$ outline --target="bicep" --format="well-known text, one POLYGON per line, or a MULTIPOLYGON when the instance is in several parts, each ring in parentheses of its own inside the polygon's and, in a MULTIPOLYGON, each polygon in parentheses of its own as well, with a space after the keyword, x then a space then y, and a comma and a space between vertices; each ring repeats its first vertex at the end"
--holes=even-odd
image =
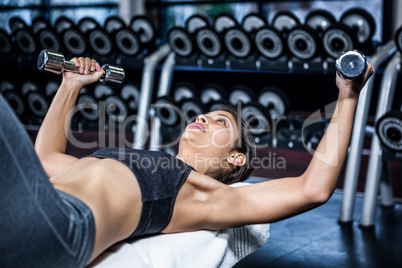
POLYGON ((227 188, 216 191, 215 196, 211 197, 214 209, 210 219, 211 228, 215 229, 219 229, 249 224, 270 223, 285 219, 309 210, 319 205, 312 200, 306 193, 303 181, 301 177, 292 177, 272 180, 265 182, 234 188, 227 188))
POLYGON ((78 158, 74 157, 73 156, 61 153, 55 153, 45 157, 41 157, 39 156, 40 161, 45 171, 49 178, 50 178, 58 174, 67 167, 74 163, 74 162, 78 161, 78 158))

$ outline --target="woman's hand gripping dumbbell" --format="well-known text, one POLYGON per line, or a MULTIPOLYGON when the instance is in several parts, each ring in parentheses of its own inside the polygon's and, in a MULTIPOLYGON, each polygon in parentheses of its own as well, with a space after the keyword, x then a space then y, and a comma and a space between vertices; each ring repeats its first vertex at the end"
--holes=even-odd
POLYGON ((124 69, 118 66, 111 65, 105 64, 101 67, 93 60, 81 58, 74 58, 70 61, 66 61, 64 55, 58 52, 50 51, 45 49, 40 52, 38 57, 37 66, 39 70, 48 72, 56 74, 60 74, 62 71, 75 73, 88 74, 89 72, 102 71, 103 69, 103 73, 99 80, 100 83, 108 85, 112 87, 119 87, 123 84, 125 76, 124 69), (81 61, 86 61, 84 60, 89 60, 94 63, 90 68, 88 63, 87 65, 86 63, 87 69, 85 70, 81 61))

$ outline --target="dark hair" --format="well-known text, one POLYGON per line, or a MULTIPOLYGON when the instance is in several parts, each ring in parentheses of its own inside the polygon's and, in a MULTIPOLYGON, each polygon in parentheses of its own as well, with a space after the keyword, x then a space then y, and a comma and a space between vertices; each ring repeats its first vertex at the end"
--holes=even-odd
POLYGON ((241 166, 235 166, 233 170, 229 172, 224 172, 219 176, 214 178, 226 184, 230 184, 243 181, 247 179, 254 169, 253 164, 252 166, 253 160, 256 156, 256 148, 253 136, 250 131, 248 125, 245 121, 241 116, 241 107, 237 106, 225 105, 216 110, 229 112, 234 118, 237 124, 238 131, 239 137, 236 141, 233 149, 245 155, 247 160, 245 165, 241 166))

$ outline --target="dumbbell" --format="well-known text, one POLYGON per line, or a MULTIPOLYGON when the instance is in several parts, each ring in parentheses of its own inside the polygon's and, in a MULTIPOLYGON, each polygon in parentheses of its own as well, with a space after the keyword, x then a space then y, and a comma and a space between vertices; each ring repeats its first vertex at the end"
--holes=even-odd
POLYGON ((42 17, 36 17, 32 22, 32 31, 35 36, 37 39, 39 44, 42 49, 47 49, 55 51, 60 51, 61 49, 61 43, 56 33, 51 26, 48 20, 47 20, 42 17))
POLYGON ((318 32, 319 37, 322 38, 322 34, 332 25, 336 24, 336 20, 334 16, 334 15, 329 12, 328 11, 319 9, 320 10, 316 10, 312 11, 306 16, 305 21, 305 25, 307 25, 313 29, 318 32))
POLYGON ((271 25, 279 31, 286 37, 287 33, 296 26, 301 24, 297 16, 295 16, 292 12, 288 11, 280 11, 278 12, 277 12, 272 20, 271 25))
POLYGON ((92 50, 97 54, 101 56, 106 56, 111 54, 113 50, 114 45, 110 36, 105 30, 101 28, 97 21, 92 18, 86 17, 78 21, 77 27, 81 33, 85 35, 88 43, 92 50))
POLYGON ((245 85, 239 84, 237 84, 232 87, 230 91, 229 98, 228 100, 231 105, 238 105, 239 102, 243 104, 247 104, 256 99, 256 96, 252 89, 245 85))
POLYGON ((382 145, 390 150, 394 152, 402 152, 402 112, 394 110, 395 111, 390 111, 385 114, 377 121, 376 126, 376 132, 382 145))
POLYGON ((371 38, 375 32, 375 21, 372 15, 363 9, 359 8, 352 8, 343 14, 340 19, 340 23, 348 26, 355 30, 358 38, 358 43, 361 45, 369 42, 371 38))
POLYGON ((84 36, 75 25, 71 20, 65 17, 61 17, 56 20, 55 25, 55 30, 63 44, 65 50, 68 54, 75 55, 84 55, 88 50, 88 44, 84 36))
POLYGON ((137 15, 132 18, 130 22, 129 27, 139 38, 142 46, 145 47, 150 48, 155 45, 154 44, 156 39, 156 32, 155 27, 152 22, 151 19, 146 16, 141 15, 137 15))
POLYGON ((4 80, 0 82, 0 91, 9 104, 20 119, 23 115, 25 113, 26 107, 25 103, 21 95, 16 89, 15 85, 12 81, 4 80))
MULTIPOLYGON (((70 61, 66 61, 64 55, 58 52, 49 51, 45 49, 40 52, 37 63, 37 67, 40 71, 44 71, 56 74, 60 74, 63 70, 71 72, 79 73, 79 69, 74 62, 70 61)), ((123 84, 125 76, 124 68, 117 66, 105 64, 101 67, 105 72, 99 80, 100 83, 108 85, 114 87, 119 87, 123 84)))
POLYGON ((26 23, 21 19, 17 17, 16 17, 9 19, 9 25, 11 29, 14 42, 19 51, 27 55, 33 55, 36 53, 38 48, 37 41, 32 31, 31 27, 28 27, 26 23))
POLYGON ((365 56, 359 52, 355 50, 353 50, 345 53, 338 58, 335 65, 336 69, 341 76, 347 79, 353 80, 357 80, 361 78, 365 73, 367 69, 367 60, 365 56))
POLYGON ((258 103, 262 105, 269 114, 271 118, 275 120, 281 116, 287 114, 290 104, 289 98, 286 93, 282 90, 274 86, 266 86, 261 89, 259 93, 258 99, 258 103))
POLYGON ((13 43, 11 35, 10 35, 5 31, 1 29, 0 30, 0 55, 9 55, 13 54, 14 50, 14 43, 13 43))
POLYGON ((320 44, 318 35, 310 26, 306 25, 297 25, 290 30, 287 35, 287 46, 290 52, 293 56, 302 60, 309 60, 313 58, 319 54, 320 50, 320 44))
POLYGON ((127 56, 134 56, 140 53, 142 49, 141 43, 139 38, 136 33, 134 33, 132 29, 128 28, 122 19, 116 16, 112 16, 106 20, 104 28, 108 34, 112 37, 117 48, 120 52, 127 56))

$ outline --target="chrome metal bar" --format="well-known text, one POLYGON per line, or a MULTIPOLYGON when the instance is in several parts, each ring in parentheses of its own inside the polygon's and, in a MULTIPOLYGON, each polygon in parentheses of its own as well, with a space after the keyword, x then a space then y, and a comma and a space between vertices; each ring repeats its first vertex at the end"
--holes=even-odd
MULTIPOLYGON (((358 106, 356 111, 354 123, 346 168, 343 193, 343 197, 340 214, 339 222, 347 223, 352 221, 354 206, 354 201, 356 192, 361 160, 361 156, 365 130, 374 83, 374 76, 365 85, 360 94, 358 106)), ((394 41, 390 41, 382 47, 370 58, 368 60, 376 70, 384 62, 396 52, 396 49, 394 41)))
MULTIPOLYGON (((374 225, 375 209, 382 169, 382 149, 377 135, 374 133, 371 144, 371 150, 368 167, 364 199, 361 219, 360 222, 360 226, 367 227, 374 225)), ((401 67, 401 54, 398 52, 387 65, 382 79, 375 119, 376 121, 387 112, 391 108, 396 86, 397 77, 401 67)))
POLYGON ((166 57, 170 50, 169 44, 164 44, 159 49, 149 56, 144 60, 144 70, 142 76, 139 105, 138 109, 137 118, 136 124, 134 128, 134 134, 133 149, 144 149, 147 140, 148 134, 148 121, 150 104, 153 91, 155 72, 157 65, 160 61, 166 57))
MULTIPOLYGON (((170 52, 162 67, 161 76, 159 83, 159 89, 158 87, 157 97, 167 96, 170 92, 172 79, 173 79, 173 74, 175 63, 175 53, 170 52)), ((157 151, 161 149, 162 138, 161 133, 161 121, 159 117, 153 116, 153 120, 151 133, 150 140, 150 150, 157 151)))

